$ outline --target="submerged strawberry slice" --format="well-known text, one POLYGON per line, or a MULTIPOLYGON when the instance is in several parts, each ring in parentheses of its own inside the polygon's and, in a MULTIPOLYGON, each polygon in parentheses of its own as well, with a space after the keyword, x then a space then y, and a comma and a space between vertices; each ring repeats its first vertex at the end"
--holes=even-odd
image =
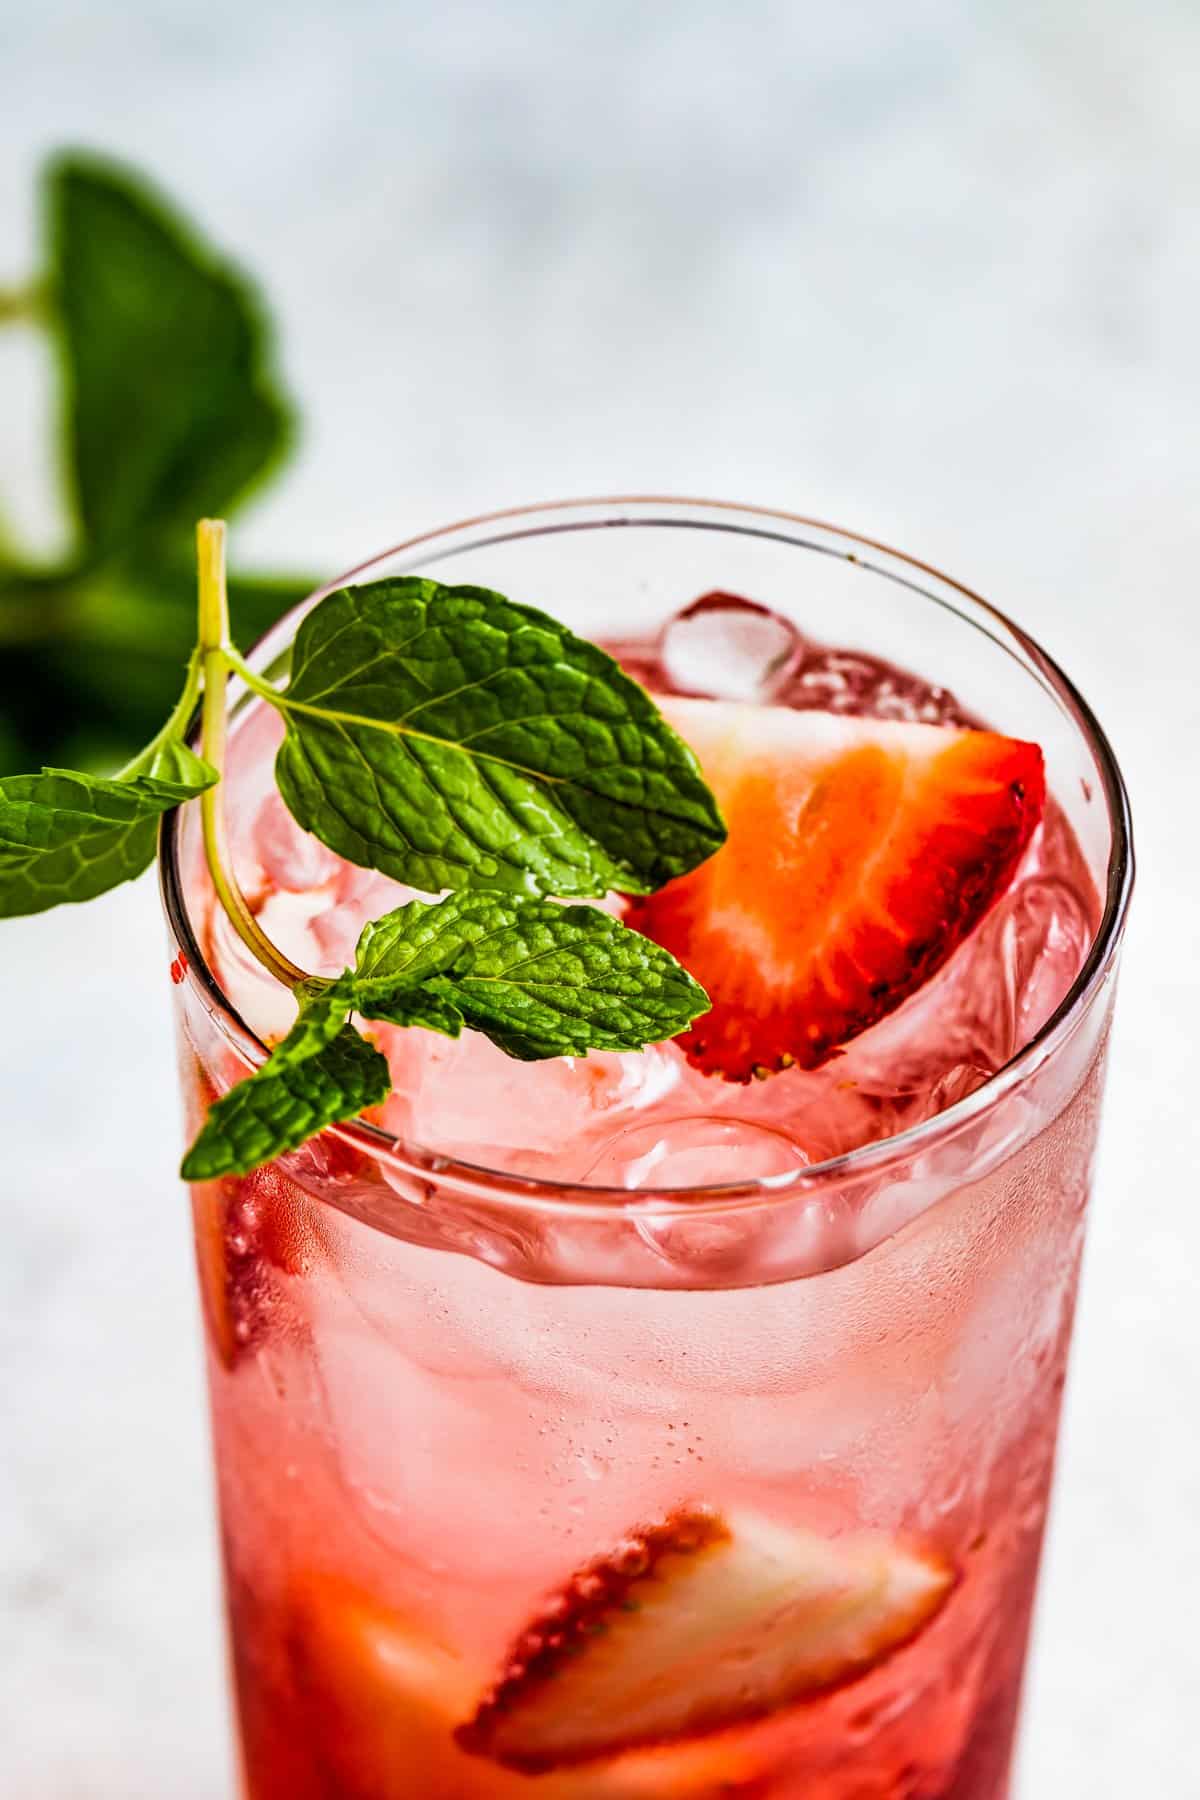
POLYGON ((227 1177, 192 1185, 196 1256, 203 1308, 216 1355, 228 1370, 261 1341, 270 1325, 276 1298, 272 1285, 276 1272, 291 1276, 305 1270, 322 1251, 315 1224, 300 1217, 296 1193, 278 1171, 267 1167, 245 1177, 227 1177))
POLYGON ((748 1516, 727 1521, 694 1507, 632 1537, 618 1553, 583 1568, 513 1645, 508 1666, 457 1739, 465 1749, 527 1774, 556 1769, 642 1746, 698 1737, 754 1719, 863 1675, 919 1632, 943 1604, 955 1582, 951 1568, 937 1555, 873 1536, 831 1540, 748 1516))
POLYGON ((377 1800, 573 1800, 702 1800, 747 1791, 741 1784, 751 1767, 747 1754, 727 1745, 689 1745, 621 1757, 617 1762, 530 1779, 526 1775, 483 1766, 456 1743, 455 1724, 471 1713, 481 1676, 419 1624, 336 1577, 309 1574, 293 1596, 290 1652, 313 1763, 329 1781, 329 1793, 377 1800))
POLYGON ((729 840, 708 862, 653 895, 631 902, 627 921, 670 950, 707 989, 714 1005, 680 1040, 694 1065, 734 1081, 788 1066, 816 1067, 898 1005, 940 967, 1003 892, 1044 809, 1044 763, 1038 746, 987 732, 754 705, 667 698, 659 701, 668 719, 694 749, 727 818, 729 840))

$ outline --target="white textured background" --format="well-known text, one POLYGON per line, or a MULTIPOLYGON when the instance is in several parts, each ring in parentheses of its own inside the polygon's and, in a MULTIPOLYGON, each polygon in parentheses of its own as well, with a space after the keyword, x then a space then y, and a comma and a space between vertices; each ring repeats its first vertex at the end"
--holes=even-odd
MULTIPOLYGON (((1197 417, 1200 413, 1200 15, 1193 0, 842 0, 558 0, 481 3, 125 0, 8 0, 0 15, 0 280, 24 275, 33 252, 33 174, 46 148, 80 140, 139 159, 259 274, 283 323, 286 370, 309 418, 303 456, 237 534, 240 559, 332 570, 406 532, 480 506, 639 486, 777 503, 870 530, 959 574, 1020 616, 1069 667, 1111 731, 1132 787, 1142 856, 1019 1787, 1021 1800, 1120 1800, 1200 1794, 1200 1309, 1198 855, 1197 417)), ((90 908, 6 926, 0 936, 0 1603, 0 1792, 17 1800, 223 1800, 231 1794, 196 1317, 181 1195, 164 958, 154 891, 147 881, 90 908)), ((0 492, 41 542, 53 539, 43 371, 29 343, 0 341, 0 492)))

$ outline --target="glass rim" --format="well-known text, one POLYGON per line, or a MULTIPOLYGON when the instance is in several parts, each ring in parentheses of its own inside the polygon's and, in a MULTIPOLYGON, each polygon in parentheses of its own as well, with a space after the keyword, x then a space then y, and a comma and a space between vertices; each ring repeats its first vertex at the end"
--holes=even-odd
MULTIPOLYGON (((784 1173, 741 1181, 641 1190, 526 1175, 495 1168, 409 1142, 363 1119, 328 1127, 322 1134, 419 1182, 435 1178, 492 1201, 506 1197, 517 1210, 611 1219, 622 1213, 663 1217, 730 1212, 788 1196, 806 1196, 911 1158, 974 1123, 1032 1077, 1070 1036, 1112 970, 1123 934, 1135 874, 1131 819, 1125 782, 1106 734, 1086 700, 1055 660, 1020 625, 974 590, 931 564, 870 537, 807 515, 759 505, 674 495, 642 494, 560 499, 484 512, 413 535, 352 566, 298 603, 305 611, 320 598, 391 558, 484 527, 526 523, 530 529, 500 532, 494 543, 608 525, 696 526, 797 541, 766 530, 765 521, 822 532, 851 546, 877 552, 959 594, 1011 639, 1041 676, 1092 753, 1101 777, 1111 831, 1100 920, 1087 955, 1063 1000, 1033 1037, 975 1091, 906 1130, 784 1173), (684 516, 598 519, 534 525, 539 517, 603 508, 651 508, 715 514, 710 522, 684 516), (757 528, 737 526, 735 514, 765 522, 757 528)), ((185 960, 184 979, 198 988, 208 1010, 251 1073, 267 1059, 267 1047, 241 1016, 208 963, 191 923, 178 857, 182 807, 164 814, 160 830, 159 879, 163 910, 185 960)), ((292 608, 256 645, 250 659, 257 659, 299 608, 292 608)), ((925 598, 959 612, 953 603, 919 588, 925 598)), ((245 691, 235 677, 230 694, 245 691)), ((859 562, 853 548, 846 549, 847 560, 859 562)), ((965 625, 980 623, 960 612, 965 625)), ((796 544, 820 552, 825 546, 796 544)), ((397 1192, 396 1205, 410 1204, 397 1192)))

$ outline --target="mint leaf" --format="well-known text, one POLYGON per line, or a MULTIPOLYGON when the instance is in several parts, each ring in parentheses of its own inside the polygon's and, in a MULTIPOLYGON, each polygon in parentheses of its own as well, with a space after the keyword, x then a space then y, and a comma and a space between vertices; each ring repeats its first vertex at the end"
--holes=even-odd
MULTIPOLYGON (((331 1123, 353 1118, 366 1106, 382 1102, 392 1087, 387 1062, 347 1021, 358 1000, 355 973, 349 970, 332 982, 315 976, 297 984, 298 1017, 261 1069, 231 1089, 210 1108, 205 1124, 181 1165, 184 1180, 203 1180, 229 1173, 246 1173, 299 1145, 331 1123)), ((384 998, 381 987, 377 1017, 402 1025, 420 1025, 458 1037, 463 1021, 452 1004, 416 988, 384 998)))
POLYGON ((359 936, 353 973, 357 1003, 361 1010, 401 988, 411 988, 453 969, 473 945, 496 929, 511 924, 532 901, 487 891, 453 893, 436 902, 414 900, 367 924, 359 936))
POLYGON ((85 901, 142 872, 154 860, 158 822, 162 814, 215 782, 215 772, 180 746, 179 757, 167 759, 178 772, 166 778, 146 773, 115 781, 66 770, 44 769, 38 774, 0 778, 0 917, 34 913, 65 902, 85 901), (195 771, 186 773, 188 759, 195 771))
POLYGON ((296 1020, 274 1054, 289 1062, 299 1062, 322 1051, 340 1032, 354 1007, 354 983, 348 972, 333 982, 314 977, 298 984, 294 991, 300 1009, 296 1020))
POLYGON ((194 236, 178 217, 131 172, 100 158, 72 152, 54 160, 47 171, 46 204, 53 328, 58 342, 64 387, 63 412, 73 498, 90 559, 137 539, 161 539, 190 528, 198 515, 225 513, 282 458, 290 443, 293 419, 272 372, 267 327, 250 284, 194 236))
POLYGON ((288 728, 275 765, 280 792, 299 823, 346 859, 429 891, 469 887, 566 896, 648 892, 707 858, 724 840, 724 825, 692 753, 661 716, 647 693, 608 656, 547 616, 477 587, 445 587, 426 579, 402 578, 338 590, 313 609, 296 634, 290 686, 276 698, 288 728))
POLYGON ((183 1180, 200 1181, 231 1173, 245 1174, 306 1141, 330 1124, 356 1116, 364 1107, 382 1102, 391 1088, 387 1061, 350 1026, 344 1026, 314 1054, 311 1045, 312 1017, 300 1018, 263 1067, 216 1101, 180 1169, 183 1180))
MULTIPOLYGON (((195 642, 195 574, 190 539, 196 511, 232 510, 275 466, 290 437, 289 409, 272 376, 269 326, 247 284, 202 245, 182 217, 132 173, 103 159, 73 153, 49 163, 44 178, 47 274, 28 289, 34 319, 51 333, 60 365, 60 461, 79 529, 71 557, 59 567, 34 567, 0 528, 0 776, 47 764, 100 771, 123 762, 152 734, 170 702, 176 672, 195 642)), ((317 584, 311 578, 234 577, 230 583, 233 629, 242 642, 253 642, 317 584)))
POLYGON ((38 775, 14 775, 0 779, 0 916, 32 913, 65 902, 84 901, 140 873, 154 858, 159 818, 169 809, 200 794, 217 782, 219 774, 181 740, 200 689, 201 659, 196 651, 188 663, 183 689, 168 720, 150 744, 114 778, 107 779, 76 771, 46 768, 38 775))
POLYGON ((369 1009, 363 1016, 404 1027, 422 1027, 452 1038, 459 1038, 464 1027, 463 1014, 452 1001, 421 988, 397 990, 389 994, 381 994, 368 1003, 369 1009))
POLYGON ((164 743, 152 748, 145 773, 155 778, 158 782, 170 784, 181 791, 181 798, 191 798, 201 793, 218 780, 217 772, 182 741, 175 738, 168 738, 164 743))
POLYGON ((708 1008, 707 995, 666 951, 595 908, 489 893, 466 893, 431 902, 414 901, 363 928, 355 966, 332 982, 312 977, 297 985, 298 1018, 263 1067, 217 1100, 182 1166, 182 1176, 192 1181, 251 1171, 322 1130, 384 1100, 391 1087, 387 1061, 348 1024, 350 1012, 402 1026, 421 1026, 457 1038, 465 1024, 485 1034, 509 1054, 525 1060, 586 1054, 589 1049, 632 1050, 675 1034, 708 1008))
POLYGON ((586 1053, 593 1048, 628 1052, 675 1035, 710 1006, 706 994, 669 953, 599 909, 490 893, 464 893, 433 903, 414 901, 366 927, 360 940, 354 975, 354 1005, 363 1016, 401 1023, 426 1022, 397 1015, 416 990, 452 1007, 466 1025, 485 1034, 510 1054, 528 1060, 586 1053))
POLYGON ((524 901, 513 919, 501 924, 465 951, 450 970, 426 984, 430 992, 451 996, 469 1026, 486 1034, 512 1055, 533 1059, 569 1054, 581 1055, 592 1049, 632 1051, 672 1037, 710 1008, 706 993, 669 953, 596 908, 524 901))

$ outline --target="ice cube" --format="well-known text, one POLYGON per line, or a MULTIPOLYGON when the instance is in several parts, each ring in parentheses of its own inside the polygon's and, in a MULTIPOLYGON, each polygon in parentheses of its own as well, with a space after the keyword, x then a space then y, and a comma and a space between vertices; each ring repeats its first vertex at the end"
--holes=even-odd
MULTIPOLYGON (((702 1185, 733 1184, 789 1175, 809 1164, 806 1150, 784 1130, 743 1119, 691 1115, 633 1125, 608 1143, 587 1173, 587 1181, 635 1190, 670 1190, 702 1185)), ((706 1279, 747 1267, 772 1227, 770 1206, 715 1211, 698 1204, 694 1213, 674 1211, 659 1217, 652 1199, 645 1215, 636 1220, 637 1233, 656 1255, 674 1268, 706 1279)))
POLYGON ((1026 1043, 1038 1032, 1059 1005, 1087 954, 1094 926, 1085 899, 1076 886, 1048 875, 1026 881, 1017 892, 1012 903, 1014 948, 1017 959, 1016 990, 1017 1043, 1026 1043))
POLYGON ((356 903, 348 901, 327 907, 314 915, 311 922, 313 936, 319 948, 323 966, 331 969, 345 967, 353 963, 356 945, 364 924, 364 913, 356 903))
POLYGON ((677 692, 730 700, 761 701, 770 698, 798 667, 805 642, 787 619, 757 603, 717 590, 701 597, 666 623, 660 642, 661 667, 670 686, 677 692))
POLYGON ((599 1053, 532 1063, 516 1062, 475 1032, 453 1041, 424 1030, 394 1030, 384 1027, 377 1036, 389 1060, 395 1090, 383 1112, 385 1127, 426 1148, 488 1166, 564 1180, 580 1180, 605 1140, 642 1109, 665 1100, 682 1076, 683 1058, 673 1046, 652 1046, 640 1054, 599 1053))
POLYGON ((772 697, 799 710, 817 710, 902 721, 963 726, 978 723, 968 715, 951 692, 865 653, 831 649, 818 645, 808 646, 798 667, 772 697))
POLYGON ((253 847, 266 878, 274 888, 300 894, 322 886, 334 877, 342 865, 340 859, 313 835, 301 829, 276 790, 268 795, 259 809, 253 826, 253 847))
POLYGON ((376 920, 417 896, 417 892, 372 869, 361 868, 339 860, 326 902, 314 917, 312 929, 324 963, 338 969, 353 962, 355 947, 364 925, 370 920, 376 920))
POLYGON ((785 1175, 808 1165, 810 1159, 804 1148, 783 1129, 739 1118, 690 1115, 631 1125, 609 1140, 587 1170, 585 1179, 590 1183, 637 1190, 732 1184, 785 1175))

